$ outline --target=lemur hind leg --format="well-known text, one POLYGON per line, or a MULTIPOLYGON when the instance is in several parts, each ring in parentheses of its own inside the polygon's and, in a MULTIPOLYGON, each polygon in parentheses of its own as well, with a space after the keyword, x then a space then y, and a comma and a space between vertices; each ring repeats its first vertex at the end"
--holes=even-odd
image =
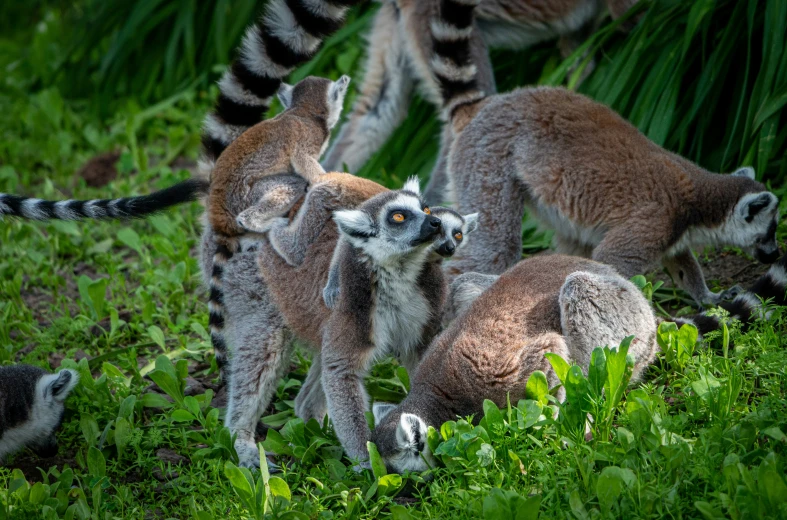
POLYGON ((726 299, 733 298, 743 291, 743 287, 736 285, 726 290, 715 293, 708 288, 700 265, 697 259, 691 251, 687 249, 674 255, 667 255, 662 259, 662 263, 676 283, 690 295, 701 309, 704 305, 716 305, 726 299))
POLYGON ((668 247, 669 230, 658 231, 651 225, 651 214, 657 214, 658 208, 652 211, 648 208, 643 208, 640 212, 631 216, 625 226, 617 226, 606 231, 604 237, 593 251, 592 258, 597 261, 614 267, 620 275, 627 279, 639 274, 645 274, 661 260, 663 253, 668 247))
POLYGON ((295 400, 295 415, 305 421, 309 421, 312 417, 322 423, 328 412, 326 399, 321 380, 321 374, 322 368, 321 357, 319 353, 315 353, 312 360, 312 364, 305 380, 295 400))
POLYGON ((281 217, 287 213, 299 199, 305 195, 308 184, 303 178, 293 175, 277 175, 264 178, 256 183, 253 189, 257 195, 255 205, 241 212, 236 218, 238 225, 250 232, 263 233, 268 231, 276 218, 281 217))
POLYGON ((364 77, 348 120, 341 128, 322 162, 327 171, 343 171, 345 164, 348 172, 357 172, 385 142, 406 116, 413 89, 412 73, 408 70, 406 48, 399 30, 399 11, 394 1, 382 2, 369 34, 374 36, 369 45, 364 77))
POLYGON ((236 437, 235 446, 242 466, 255 467, 259 465, 259 455, 255 438, 256 427, 260 417, 268 406, 275 392, 278 382, 289 366, 294 338, 269 296, 267 288, 259 276, 254 252, 238 254, 229 262, 225 271, 225 303, 227 312, 226 331, 230 349, 230 371, 228 381, 228 401, 225 424, 236 437))
POLYGON ((560 291, 559 302, 561 313, 561 326, 572 358, 585 372, 590 363, 592 351, 597 347, 617 348, 622 340, 631 335, 635 336, 628 350, 635 360, 633 380, 637 380, 642 372, 653 360, 658 348, 656 342, 656 321, 650 305, 638 288, 605 266, 595 272, 579 271, 569 275, 560 291))
POLYGON ((285 218, 275 219, 271 225, 268 235, 271 246, 282 259, 292 266, 298 266, 303 262, 307 249, 320 235, 326 225, 333 225, 331 218, 332 211, 341 205, 336 195, 334 187, 328 183, 314 185, 303 205, 292 222, 285 218))

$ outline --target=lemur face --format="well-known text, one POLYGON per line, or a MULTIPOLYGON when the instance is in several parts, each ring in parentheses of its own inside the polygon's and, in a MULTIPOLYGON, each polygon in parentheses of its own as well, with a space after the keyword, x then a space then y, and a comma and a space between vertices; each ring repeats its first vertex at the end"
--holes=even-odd
POLYGON ((427 443, 427 425, 424 420, 415 414, 395 412, 397 405, 385 403, 375 403, 373 410, 376 427, 372 434, 372 440, 375 444, 389 471, 401 474, 407 471, 414 472, 422 472, 436 466, 436 460, 432 454, 427 443))
POLYGON ((380 194, 367 201, 356 210, 345 210, 334 212, 334 218, 343 236, 355 246, 363 251, 371 258, 377 261, 404 256, 415 251, 426 249, 442 231, 442 220, 431 214, 431 211, 421 198, 417 180, 409 180, 403 189, 380 194))
POLYGON ((779 256, 776 234, 779 216, 778 201, 777 197, 769 192, 747 194, 741 198, 729 220, 726 227, 732 231, 732 244, 744 249, 760 262, 769 264, 775 262, 779 256))
POLYGON ((447 208, 437 207, 432 209, 432 214, 442 220, 442 232, 440 238, 434 241, 434 249, 437 254, 443 257, 451 257, 465 242, 466 236, 476 229, 478 220, 478 214, 476 213, 464 216, 453 210, 447 208))

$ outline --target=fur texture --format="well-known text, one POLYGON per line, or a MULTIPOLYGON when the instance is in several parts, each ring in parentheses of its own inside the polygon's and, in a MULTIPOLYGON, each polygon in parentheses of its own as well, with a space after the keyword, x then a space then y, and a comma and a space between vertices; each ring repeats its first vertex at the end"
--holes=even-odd
POLYGON ((434 239, 440 237, 440 220, 424 211, 425 205, 419 196, 416 183, 408 183, 403 190, 381 192, 352 210, 336 211, 332 214, 344 242, 338 259, 340 294, 334 309, 330 310, 322 304, 320 290, 326 283, 338 235, 328 224, 330 215, 329 208, 312 205, 313 192, 309 193, 302 209, 321 213, 325 223, 308 250, 300 267, 291 267, 270 245, 261 244, 259 265, 264 279, 289 328, 298 336, 320 351, 318 363, 309 371, 309 385, 301 390, 307 396, 296 401, 296 414, 307 420, 310 413, 327 411, 334 424, 334 428, 348 456, 363 463, 367 459, 366 444, 370 434, 364 416, 369 403, 361 381, 374 362, 382 356, 393 354, 407 367, 414 368, 431 338, 438 332, 441 311, 446 291, 440 264, 429 262, 434 239))
POLYGON ((79 381, 79 375, 76 371, 65 369, 56 374, 51 374, 40 368, 27 365, 14 365, 0 368, 0 463, 8 455, 24 447, 28 447, 41 457, 48 458, 57 454, 57 440, 54 434, 62 422, 64 410, 64 401, 79 381))
MULTIPOLYGON (((430 65, 434 50, 444 42, 463 38, 467 31, 458 15, 448 23, 443 23, 435 43, 430 35, 430 27, 444 0, 383 0, 370 31, 364 78, 351 113, 334 142, 323 163, 326 169, 343 169, 346 164, 347 171, 355 172, 376 152, 405 118, 416 82, 425 97, 439 106, 443 106, 442 86, 433 75, 430 65)), ((551 38, 561 37, 560 48, 567 57, 581 43, 604 7, 601 0, 481 0, 477 8, 477 28, 468 39, 471 62, 477 69, 477 88, 490 95, 496 91, 486 47, 521 49, 551 38)), ((452 139, 450 128, 445 126, 441 138, 441 151, 425 192, 426 201, 434 205, 447 201, 444 191, 447 182, 445 157, 452 139)), ((621 16, 636 0, 608 0, 607 4, 613 17, 621 16)), ((446 6, 454 13, 461 13, 466 5, 479 2, 449 2, 446 6)))
MULTIPOLYGON (((551 351, 586 368, 593 348, 607 345, 615 348, 627 335, 636 335, 629 352, 636 359, 633 380, 640 378, 644 368, 652 361, 658 348, 655 339, 656 321, 648 302, 635 286, 617 274, 611 267, 588 260, 561 255, 544 255, 523 260, 505 273, 476 299, 431 345, 413 377, 410 392, 398 407, 375 406, 375 428, 372 438, 391 471, 427 470, 426 461, 434 462, 425 442, 426 426, 439 427, 443 422, 464 416, 481 414, 484 399, 490 399, 502 407, 509 396, 523 395, 527 380, 534 370, 544 371, 552 387, 559 382, 544 354, 551 351)), ((564 398, 564 392, 559 392, 558 399, 564 398)))
POLYGON ((205 180, 189 179, 168 188, 154 192, 148 195, 111 199, 77 200, 51 201, 28 197, 0 193, 0 220, 5 216, 34 220, 40 220, 125 219, 143 218, 173 206, 192 201, 206 194, 209 186, 205 180))

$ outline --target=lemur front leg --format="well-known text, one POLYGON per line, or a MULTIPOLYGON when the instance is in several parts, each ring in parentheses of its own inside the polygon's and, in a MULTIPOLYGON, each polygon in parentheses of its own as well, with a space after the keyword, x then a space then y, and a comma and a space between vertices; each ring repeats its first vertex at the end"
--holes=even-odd
POLYGON ((310 192, 295 219, 291 223, 285 218, 276 219, 272 222, 268 235, 270 244, 279 256, 292 266, 298 266, 303 262, 307 249, 320 235, 326 225, 332 225, 331 214, 339 205, 332 186, 324 183, 315 185, 310 192))
POLYGON ((305 179, 292 175, 277 175, 264 178, 254 184, 253 191, 257 203, 243 211, 236 217, 236 221, 239 226, 248 231, 258 233, 264 233, 268 231, 276 218, 282 217, 292 208, 297 201, 305 195, 307 186, 305 179))
POLYGON ((305 153, 296 153, 291 157, 290 162, 294 172, 304 179, 310 184, 314 184, 319 181, 320 177, 326 173, 319 161, 314 157, 305 153))
POLYGON ((334 249, 330 265, 328 279, 323 291, 323 299, 325 304, 329 309, 333 309, 339 296, 340 290, 340 279, 339 275, 340 271, 339 266, 339 259, 341 255, 342 248, 344 248, 346 243, 340 235, 340 237, 334 249))
POLYGON ((328 171, 342 171, 346 165, 348 172, 357 172, 384 143, 406 116, 413 89, 412 73, 408 69, 406 48, 400 32, 398 8, 392 0, 382 3, 375 17, 370 34, 372 38, 369 44, 364 77, 351 112, 322 162, 328 171))
POLYGON ((690 294, 701 309, 705 305, 716 305, 724 300, 733 298, 743 291, 743 287, 736 285, 726 290, 715 293, 708 288, 700 265, 697 259, 691 251, 687 249, 674 255, 667 255, 662 260, 663 265, 680 287, 690 294))
POLYGON ((359 461, 362 468, 370 468, 366 444, 371 434, 364 413, 369 410, 369 399, 362 381, 368 370, 368 365, 373 348, 369 341, 357 327, 347 326, 348 320, 336 315, 335 311, 322 345, 322 383, 327 402, 329 416, 332 421, 335 432, 343 447, 348 458, 359 461))

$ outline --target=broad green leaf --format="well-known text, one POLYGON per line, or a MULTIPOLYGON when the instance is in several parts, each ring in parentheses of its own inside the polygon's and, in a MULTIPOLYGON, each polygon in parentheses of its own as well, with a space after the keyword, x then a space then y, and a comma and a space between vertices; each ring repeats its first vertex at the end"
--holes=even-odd
POLYGON ((106 474, 106 462, 104 457, 100 450, 93 446, 90 446, 88 450, 87 459, 89 474, 95 477, 104 477, 106 474))
POLYGON ((384 462, 375 444, 369 441, 367 444, 367 448, 369 453, 370 463, 372 467, 372 471, 375 478, 379 479, 387 474, 387 470, 384 462))
POLYGON ((543 355, 545 356, 552 366, 557 376, 563 384, 565 383, 566 377, 569 371, 570 365, 558 355, 553 353, 547 353, 543 355))
POLYGON ((95 446, 99 435, 99 428, 96 420, 90 413, 82 413, 80 417, 80 427, 88 446, 95 446))
POLYGON ((606 357, 603 348, 595 348, 592 353, 590 363, 588 370, 588 379, 590 386, 590 388, 596 398, 600 398, 607 378, 606 357))
POLYGON ((379 478, 378 481, 377 496, 385 496, 394 495, 402 487, 403 483, 402 477, 397 474, 388 474, 379 478))
POLYGON ((548 403, 547 396, 549 392, 547 377, 542 371, 536 369, 529 377, 526 384, 526 397, 529 399, 540 402, 543 406, 548 403))

